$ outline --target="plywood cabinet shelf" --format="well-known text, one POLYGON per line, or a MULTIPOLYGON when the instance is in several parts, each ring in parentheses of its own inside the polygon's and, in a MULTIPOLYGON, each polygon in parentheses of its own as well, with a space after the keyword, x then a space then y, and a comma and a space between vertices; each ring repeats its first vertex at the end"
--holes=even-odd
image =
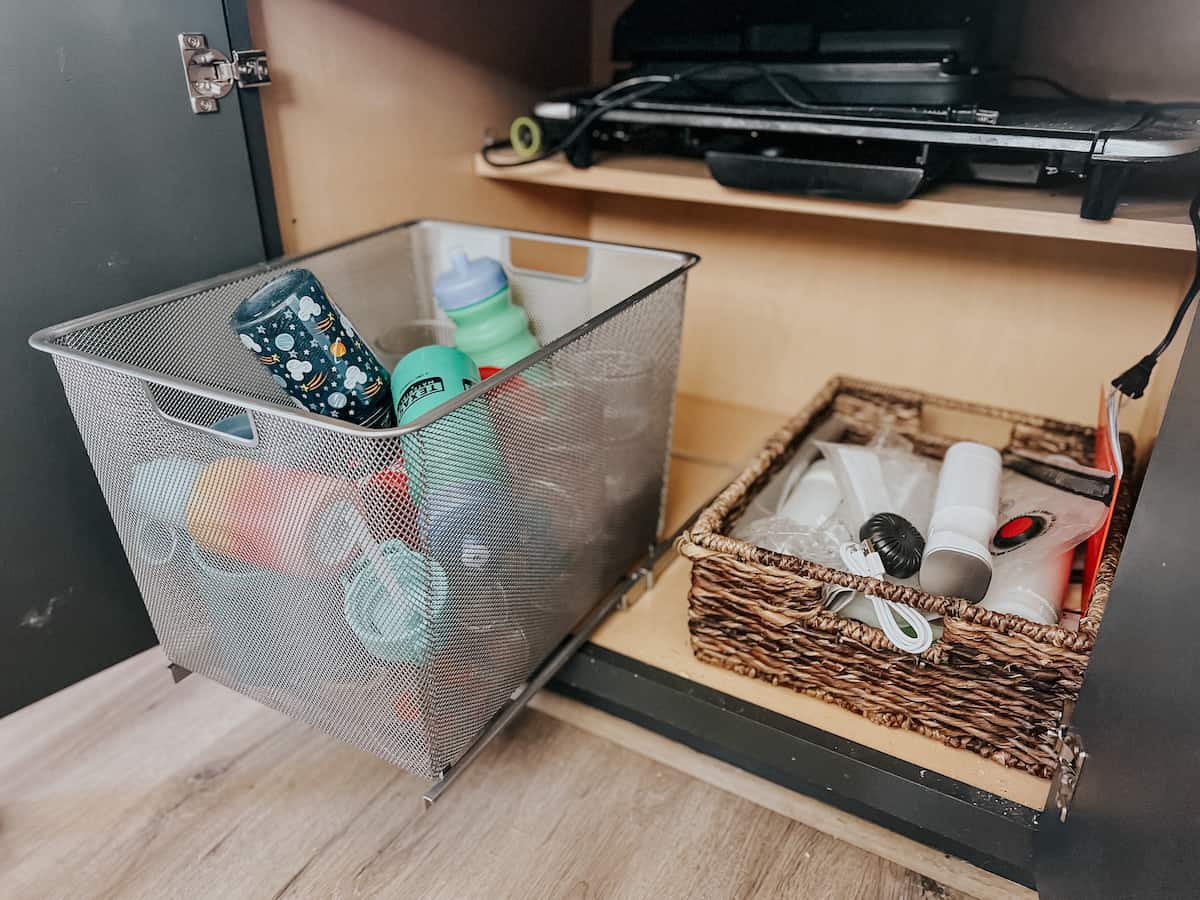
POLYGON ((561 157, 514 168, 495 168, 478 156, 475 161, 475 173, 489 179, 545 185, 583 191, 793 213, 1125 245, 1195 251, 1194 237, 1186 215, 1187 201, 1153 185, 1128 191, 1114 219, 1104 223, 1079 218, 1081 188, 1055 190, 975 184, 946 184, 935 187, 902 204, 888 205, 779 195, 722 187, 712 178, 701 160, 631 156, 608 159, 586 170, 575 169, 561 157))

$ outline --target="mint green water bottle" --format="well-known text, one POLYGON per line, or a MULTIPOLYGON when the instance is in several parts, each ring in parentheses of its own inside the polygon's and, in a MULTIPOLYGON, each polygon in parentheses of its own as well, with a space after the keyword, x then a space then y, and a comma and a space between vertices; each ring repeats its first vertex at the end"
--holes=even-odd
POLYGON ((507 278, 503 269, 496 260, 486 257, 471 259, 459 250, 452 255, 452 268, 437 277, 434 287, 436 300, 456 326, 455 342, 457 347, 470 356, 479 368, 492 367, 501 369, 513 364, 538 350, 540 346, 530 330, 528 318, 524 310, 513 304, 507 278))
MULTIPOLYGON (((497 438, 486 407, 477 402, 446 415, 417 432, 401 438, 405 459, 420 463, 405 465, 409 488, 414 500, 421 505, 431 492, 466 481, 493 481, 498 478, 501 466, 497 438)), ((478 368, 469 356, 456 348, 433 345, 415 349, 403 357, 393 370, 392 397, 397 421, 403 426, 413 422, 478 384, 481 378, 478 368)))

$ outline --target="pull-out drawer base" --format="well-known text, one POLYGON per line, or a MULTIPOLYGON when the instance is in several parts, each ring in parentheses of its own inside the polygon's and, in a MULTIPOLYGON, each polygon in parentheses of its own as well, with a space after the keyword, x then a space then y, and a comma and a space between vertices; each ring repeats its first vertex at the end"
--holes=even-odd
MULTIPOLYGON (((798 793, 810 796, 1016 883, 1033 886, 1033 835, 1049 791, 1050 782, 910 732, 885 727, 805 695, 699 662, 691 652, 686 624, 690 563, 677 557, 636 604, 612 614, 550 684, 552 689, 798 793)), ((679 400, 668 491, 666 531, 672 533, 726 483, 758 437, 772 431, 780 416, 681 395, 679 400)))

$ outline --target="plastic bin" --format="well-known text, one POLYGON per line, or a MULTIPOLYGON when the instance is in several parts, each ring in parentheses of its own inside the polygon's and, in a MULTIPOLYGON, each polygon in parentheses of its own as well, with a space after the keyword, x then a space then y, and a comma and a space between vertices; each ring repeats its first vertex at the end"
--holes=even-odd
POLYGON ((71 407, 159 639, 169 659, 414 772, 434 777, 456 761, 525 678, 655 542, 661 516, 677 374, 686 271, 697 259, 687 254, 421 220, 312 254, 265 264, 44 330, 30 338, 33 346, 53 354, 71 407), (402 429, 370 430, 299 409, 231 332, 227 321, 237 303, 281 270, 298 265, 311 268, 369 345, 388 344, 390 330, 416 320, 441 335, 431 282, 456 248, 505 260, 516 301, 526 308, 543 349, 402 429), (508 264, 512 239, 575 245, 588 251, 582 278, 524 270, 508 264), (485 420, 495 438, 474 440, 485 420))

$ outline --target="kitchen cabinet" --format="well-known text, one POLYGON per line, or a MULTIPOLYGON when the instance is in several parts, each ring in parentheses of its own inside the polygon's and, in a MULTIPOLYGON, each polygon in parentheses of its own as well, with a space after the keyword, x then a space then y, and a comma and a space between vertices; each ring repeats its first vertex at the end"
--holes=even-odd
MULTIPOLYGON (((227 52, 243 41, 267 51, 272 79, 246 117, 235 90, 216 114, 192 116, 177 59, 164 52, 159 92, 175 95, 188 133, 237 132, 225 139, 245 148, 236 192, 258 226, 241 237, 217 228, 230 253, 197 243, 198 272, 179 268, 177 283, 257 258, 277 241, 292 255, 413 217, 429 216, 698 252, 704 262, 692 273, 682 341, 675 477, 669 499, 677 525, 725 483, 774 423, 800 407, 831 374, 840 372, 1078 421, 1094 420, 1099 387, 1158 342, 1192 274, 1196 250, 1184 208, 1198 178, 1183 168, 1134 186, 1111 223, 1082 222, 1074 194, 948 185, 896 208, 774 197, 719 188, 686 162, 621 158, 579 172, 555 161, 501 173, 475 158, 486 127, 498 133, 549 90, 606 77, 607 33, 621 2, 410 3, 378 0, 229 0, 226 30, 189 12, 156 13, 145 45, 172 49, 177 32, 204 31, 211 45, 227 52)), ((1185 333, 1158 366, 1149 393, 1122 414, 1145 460, 1145 482, 1100 638, 1071 722, 1086 753, 1065 820, 1057 802, 1062 779, 1042 780, 689 660, 679 632, 687 572, 673 561, 635 605, 617 612, 559 674, 552 687, 726 761, 1052 896, 1189 892, 1200 873, 1190 816, 1200 790, 1186 766, 1198 744, 1192 713, 1200 673, 1190 648, 1197 578, 1187 564, 1188 510, 1200 488, 1191 456, 1200 426, 1200 345, 1185 333)), ((1157 0, 1132 7, 1113 0, 1041 3, 1026 36, 1024 69, 1058 78, 1085 92, 1165 100, 1186 97, 1200 81, 1193 45, 1198 27, 1189 3, 1157 0)), ((95 295, 95 309, 149 291, 131 283, 122 297, 95 295)), ((235 202, 213 193, 203 215, 214 216, 235 202)), ((179 204, 163 196, 163 208, 177 222, 179 204)), ((42 306, 39 325, 65 317, 42 306)), ((42 284, 30 296, 61 294, 42 284)))

